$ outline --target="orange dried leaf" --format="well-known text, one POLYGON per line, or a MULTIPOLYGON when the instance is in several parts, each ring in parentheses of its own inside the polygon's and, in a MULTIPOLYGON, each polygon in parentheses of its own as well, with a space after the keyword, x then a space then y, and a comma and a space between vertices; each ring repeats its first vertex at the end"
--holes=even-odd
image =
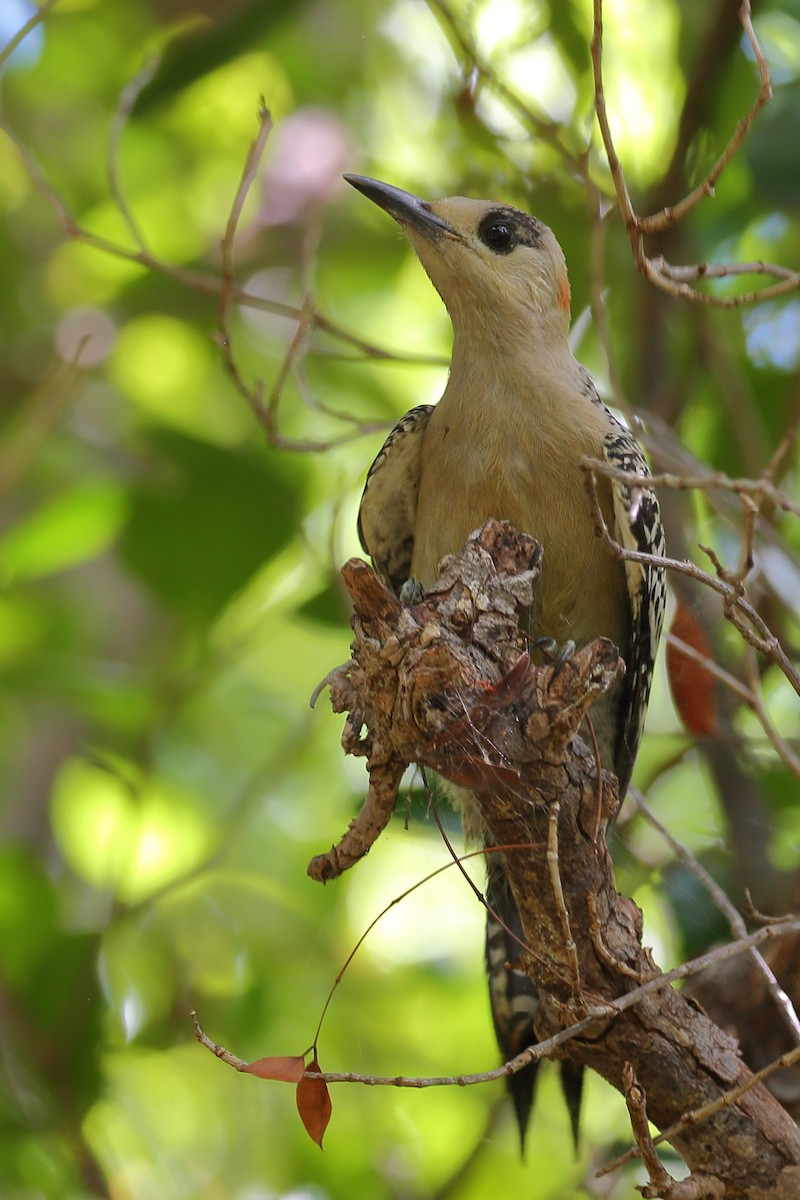
MULTIPOLYGON (((689 656, 678 647, 668 643, 666 651, 667 671, 673 701, 683 723, 688 730, 697 736, 714 736, 717 732, 717 685, 714 677, 707 668, 689 656)), ((693 613, 683 602, 679 601, 670 632, 706 658, 713 658, 711 643, 705 631, 693 613)))
POLYGON ((305 1068, 304 1059, 299 1056, 276 1056, 274 1057, 264 1057, 254 1061, 245 1068, 246 1072, 265 1079, 297 1083, 302 1079, 305 1068))
MULTIPOLYGON (((327 1085, 324 1080, 310 1079, 304 1076, 298 1083, 296 1091, 296 1101, 299 1114, 307 1133, 321 1148, 324 1135, 332 1113, 332 1105, 327 1085)), ((308 1065, 307 1070, 311 1072, 322 1073, 316 1057, 308 1065)))

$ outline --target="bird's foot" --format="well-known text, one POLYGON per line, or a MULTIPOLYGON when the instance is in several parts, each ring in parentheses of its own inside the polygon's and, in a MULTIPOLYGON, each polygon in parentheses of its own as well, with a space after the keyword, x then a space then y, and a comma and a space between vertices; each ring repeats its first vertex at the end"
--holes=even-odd
POLYGON ((424 599, 425 594, 425 590, 420 581, 410 576, 402 586, 400 590, 399 597, 402 602, 409 607, 419 603, 424 599))
POLYGON ((566 663, 574 655, 576 648, 575 642, 568 638, 560 647, 555 640, 549 637, 544 636, 536 639, 531 643, 531 651, 539 649, 543 651, 545 655, 553 665, 554 669, 548 687, 555 681, 566 663))

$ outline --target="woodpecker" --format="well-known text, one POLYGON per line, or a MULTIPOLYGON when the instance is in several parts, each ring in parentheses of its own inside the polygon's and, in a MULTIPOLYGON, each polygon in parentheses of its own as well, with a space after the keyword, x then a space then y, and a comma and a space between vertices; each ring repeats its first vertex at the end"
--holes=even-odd
MULTIPOLYGON (((615 560, 597 537, 584 488, 581 460, 590 456, 644 476, 648 470, 639 444, 601 401, 591 377, 569 350, 570 291, 564 255, 552 231, 536 218, 506 204, 458 197, 428 202, 389 184, 348 174, 345 179, 399 223, 449 312, 454 334, 449 379, 438 405, 417 405, 396 424, 368 472, 358 520, 359 538, 380 576, 398 593, 408 584, 431 586, 443 556, 459 551, 470 533, 490 518, 503 519, 542 542, 543 558, 536 608, 530 615, 530 637, 579 647, 602 635, 613 641, 627 665, 623 678, 590 712, 603 764, 617 775, 622 797, 629 783, 645 716, 666 598, 663 568, 615 560)), ((488 855, 487 893, 488 915, 485 952, 492 1015, 500 1051, 506 1061, 536 1041, 537 993, 527 974, 513 965, 520 957, 521 922, 499 855, 488 855)), ((632 488, 602 476, 598 481, 600 502, 608 528, 623 547, 664 556, 665 544, 657 497, 650 487, 632 488)), ((537 1063, 507 1078, 523 1146, 534 1095, 537 1063)), ((583 1069, 562 1061, 561 1080, 576 1141, 583 1069)), ((457 789, 467 836, 483 835, 475 799, 457 789)))

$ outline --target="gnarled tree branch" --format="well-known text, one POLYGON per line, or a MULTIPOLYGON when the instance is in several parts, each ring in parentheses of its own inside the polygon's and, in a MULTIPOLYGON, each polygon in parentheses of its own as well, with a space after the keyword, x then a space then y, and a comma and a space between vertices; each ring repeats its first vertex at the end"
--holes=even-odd
POLYGON ((490 522, 470 538, 463 553, 445 560, 441 578, 420 604, 408 608, 389 592, 365 563, 351 559, 342 573, 355 607, 353 657, 331 686, 334 708, 348 712, 344 748, 366 756, 371 782, 367 803, 338 848, 312 862, 309 873, 323 881, 340 873, 366 852, 389 818, 402 769, 413 760, 474 792, 489 841, 508 849, 500 852, 517 903, 528 948, 522 959, 542 998, 536 1031, 542 1039, 574 1024, 590 1009, 608 1013, 562 1047, 562 1053, 594 1069, 624 1094, 633 1071, 650 1119, 662 1129, 678 1126, 671 1139, 691 1169, 695 1183, 727 1197, 787 1200, 800 1194, 800 1132, 760 1082, 716 1109, 713 1102, 751 1078, 734 1042, 666 982, 623 1011, 609 1006, 661 972, 641 943, 641 917, 636 904, 617 893, 612 866, 599 825, 617 809, 617 780, 599 767, 578 732, 593 701, 613 684, 624 668, 614 647, 602 638, 579 651, 559 671, 531 664, 519 618, 534 603, 541 552, 537 543, 502 522, 490 522), (704 1121, 680 1121, 687 1111, 704 1107, 711 1113, 704 1121))

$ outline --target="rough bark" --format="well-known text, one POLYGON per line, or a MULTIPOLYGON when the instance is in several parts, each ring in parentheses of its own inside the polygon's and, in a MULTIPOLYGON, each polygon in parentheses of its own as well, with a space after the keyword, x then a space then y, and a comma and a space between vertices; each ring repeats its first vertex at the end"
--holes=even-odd
MULTIPOLYGON (((543 999, 537 1032, 544 1039, 660 974, 648 949, 641 946, 641 915, 634 902, 618 894, 602 828, 617 806, 616 779, 598 770, 594 754, 577 733, 593 700, 612 685, 624 668, 612 643, 600 639, 579 651, 557 671, 530 663, 519 615, 533 604, 541 554, 539 545, 504 522, 490 522, 470 538, 462 554, 444 561, 441 578, 418 605, 405 607, 361 560, 349 560, 342 573, 354 606, 353 659, 331 684, 334 709, 349 712, 342 741, 347 752, 366 756, 371 783, 366 803, 339 846, 311 861, 309 873, 322 882, 339 874, 365 853, 390 818, 401 773, 410 761, 427 766, 475 793, 489 840, 497 846, 528 846, 502 853, 529 949, 523 960, 543 999)), ((624 1011, 612 1010, 591 1031, 564 1044, 564 1055, 597 1071, 621 1092, 633 1077, 644 1094, 647 1116, 662 1130, 678 1122, 686 1112, 711 1102, 749 1077, 735 1042, 671 986, 663 986, 624 1011)), ((800 1132, 762 1084, 757 1085, 701 1123, 685 1123, 671 1140, 691 1169, 694 1191, 650 1190, 649 1195, 725 1196, 729 1200, 796 1200, 800 1195, 800 1132)))

